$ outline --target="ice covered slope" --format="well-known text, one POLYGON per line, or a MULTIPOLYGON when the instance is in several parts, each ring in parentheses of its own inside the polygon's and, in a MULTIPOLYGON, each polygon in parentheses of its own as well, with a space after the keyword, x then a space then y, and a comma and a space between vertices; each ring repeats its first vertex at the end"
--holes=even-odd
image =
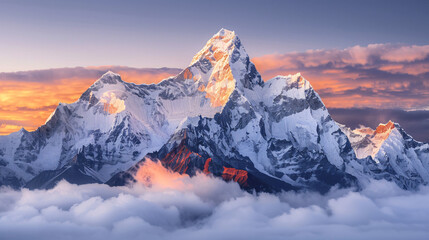
POLYGON ((31 179, 31 175, 29 174, 17 164, 10 162, 10 156, 13 156, 15 152, 20 144, 21 138, 28 133, 25 129, 22 129, 17 132, 10 134, 11 135, 0 136, 0 186, 3 185, 9 186, 14 188, 18 188, 24 184, 25 184, 24 176, 31 179))
POLYGON ((70 183, 75 184, 102 183, 99 179, 100 177, 97 172, 92 169, 86 164, 87 160, 84 155, 83 148, 82 151, 77 154, 69 163, 62 167, 58 169, 52 170, 47 170, 43 171, 35 177, 25 184, 25 188, 34 189, 49 189, 55 187, 58 182, 62 180, 66 180, 70 183))
MULTIPOLYGON (((358 179, 346 172, 346 164, 356 157, 347 138, 332 119, 320 98, 308 82, 299 74, 286 76, 279 76, 251 89, 238 88, 233 91, 222 111, 213 117, 205 117, 189 118, 180 125, 175 133, 160 151, 147 155, 150 159, 159 160, 166 166, 176 171, 192 174, 197 170, 239 182, 244 188, 262 189, 271 191, 297 189, 311 189, 324 192, 334 185, 343 187, 356 186, 358 179), (244 181, 240 176, 245 175, 248 181, 244 181)), ((109 182, 124 182, 117 179, 113 179, 109 182)), ((121 174, 128 178, 130 174, 121 174)))
POLYGON ((347 135, 350 140, 358 158, 365 158, 371 156, 373 159, 379 151, 381 147, 385 140, 387 140, 391 133, 395 128, 395 124, 390 121, 386 124, 381 124, 374 130, 370 128, 364 127, 359 128, 352 130, 344 126, 341 127, 347 135))
POLYGON ((149 152, 159 149, 170 137, 178 125, 184 118, 197 116, 210 117, 221 111, 232 92, 237 88, 243 89, 252 89, 256 86, 263 85, 261 78, 246 53, 239 39, 234 32, 222 29, 209 40, 202 50, 195 55, 190 66, 178 75, 165 80, 158 84, 140 85, 124 82, 116 73, 108 72, 85 91, 77 102, 70 104, 60 104, 43 126, 33 132, 24 131, 6 136, 0 136, 0 169, 2 178, 0 184, 21 185, 43 171, 59 169, 66 165, 85 146, 86 165, 98 173, 103 181, 109 179, 114 173, 128 168, 149 152))
POLYGON ((342 125, 343 131, 347 134, 358 157, 358 161, 362 166, 362 172, 371 177, 377 179, 385 179, 396 182, 401 187, 407 189, 415 189, 421 184, 429 184, 429 144, 416 141, 409 135, 404 130, 399 124, 390 121, 386 124, 381 124, 374 130, 364 127, 358 129, 352 130, 342 125))

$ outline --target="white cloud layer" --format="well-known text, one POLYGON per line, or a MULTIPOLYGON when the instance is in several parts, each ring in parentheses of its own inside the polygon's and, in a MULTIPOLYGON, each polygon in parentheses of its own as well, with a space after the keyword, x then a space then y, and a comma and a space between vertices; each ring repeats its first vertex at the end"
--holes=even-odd
POLYGON ((384 181, 373 182, 360 193, 336 189, 325 195, 314 193, 250 194, 241 190, 236 183, 230 183, 200 174, 194 177, 180 177, 176 174, 163 171, 162 181, 150 174, 157 174, 149 171, 150 186, 138 183, 129 187, 109 187, 105 185, 95 184, 79 186, 61 182, 52 190, 26 190, 16 191, 8 189, 0 189, 0 239, 92 239, 96 240, 115 239, 298 239, 425 239, 429 236, 429 188, 423 188, 418 192, 403 191, 392 184, 384 181))

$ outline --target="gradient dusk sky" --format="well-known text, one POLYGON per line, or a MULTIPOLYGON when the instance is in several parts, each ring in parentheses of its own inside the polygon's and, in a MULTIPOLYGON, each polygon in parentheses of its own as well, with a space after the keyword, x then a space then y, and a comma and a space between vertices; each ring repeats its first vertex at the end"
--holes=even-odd
POLYGON ((275 1, 265 0, 233 1, 229 0, 205 1, 128 1, 108 0, 104 1, 86 0, 65 1, 49 0, 1 0, 0 5, 1 38, 0 51, 0 72, 63 67, 105 65, 122 65, 132 67, 186 67, 192 57, 214 33, 222 27, 235 30, 243 41, 250 56, 254 57, 269 54, 316 49, 346 48, 357 45, 366 45, 374 43, 400 43, 410 45, 424 45, 429 43, 429 1, 342 1, 275 1))
POLYGON ((167 76, 174 75, 189 64, 194 54, 198 52, 208 39, 221 28, 233 29, 242 41, 248 53, 265 80, 279 74, 284 75, 302 72, 319 94, 335 119, 352 127, 364 124, 373 128, 391 119, 398 122, 418 140, 429 142, 429 1, 422 0, 356 1, 253 1, 161 1, 107 1, 0 0, 0 134, 7 134, 23 127, 32 131, 42 124, 60 102, 72 103, 105 71, 112 70, 120 73, 124 80, 139 83, 158 82, 167 76))

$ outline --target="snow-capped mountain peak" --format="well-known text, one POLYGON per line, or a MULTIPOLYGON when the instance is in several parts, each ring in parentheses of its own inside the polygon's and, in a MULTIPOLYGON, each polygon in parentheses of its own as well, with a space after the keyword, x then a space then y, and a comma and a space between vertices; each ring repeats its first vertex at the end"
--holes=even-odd
POLYGON ((214 35, 206 44, 193 58, 190 65, 192 65, 198 61, 205 59, 209 60, 210 62, 217 61, 226 56, 236 43, 240 42, 239 38, 236 36, 234 31, 227 30, 222 28, 219 32, 214 35))
POLYGON ((352 130, 347 128, 343 126, 342 129, 348 136, 350 140, 358 158, 365 158, 369 156, 373 158, 379 151, 382 145, 389 137, 397 124, 391 121, 390 121, 385 124, 381 124, 374 130, 368 127, 362 127, 352 130))
POLYGON ((215 35, 223 37, 227 35, 235 35, 235 31, 233 31, 223 28, 221 28, 218 33, 215 34, 215 35))
POLYGON ((234 90, 252 89, 257 85, 262 86, 263 82, 253 63, 251 61, 237 35, 232 31, 221 29, 218 33, 213 36, 200 51, 196 54, 191 62, 191 65, 182 72, 183 79, 193 79, 197 83, 199 91, 204 92, 206 96, 210 101, 212 107, 223 107, 234 90))
POLYGON ((395 123, 389 120, 389 122, 385 124, 378 124, 380 125, 376 128, 375 133, 378 134, 389 134, 392 130, 393 129, 395 128, 395 123))
POLYGON ((101 81, 103 83, 111 84, 115 84, 119 82, 122 82, 122 80, 119 74, 113 72, 109 70, 110 71, 108 71, 100 77, 97 81, 101 81))
POLYGON ((120 75, 111 71, 109 71, 104 74, 97 80, 81 95, 80 100, 83 101, 89 102, 89 107, 98 105, 102 105, 103 110, 107 113, 112 114, 120 113, 126 109, 125 101, 128 97, 129 93, 127 93, 126 87, 126 83, 121 79, 120 75))
POLYGON ((347 135, 357 156, 360 165, 363 172, 372 178, 379 179, 386 179, 390 181, 394 181, 403 188, 408 189, 416 189, 421 183, 425 184, 429 183, 429 144, 416 141, 410 136, 405 131, 399 124, 389 121, 388 123, 379 125, 375 130, 367 127, 363 127, 353 130, 343 126, 341 127, 343 132, 347 135))

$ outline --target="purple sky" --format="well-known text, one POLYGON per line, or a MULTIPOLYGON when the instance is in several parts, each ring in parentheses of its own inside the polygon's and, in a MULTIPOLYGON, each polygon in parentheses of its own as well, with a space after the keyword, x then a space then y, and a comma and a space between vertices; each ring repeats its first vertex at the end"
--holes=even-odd
POLYGON ((0 72, 63 67, 108 65, 121 65, 133 67, 185 67, 193 56, 213 34, 223 27, 235 30, 243 41, 251 57, 257 57, 262 55, 312 49, 340 49, 357 45, 365 46, 371 43, 393 43, 425 45, 429 43, 429 1, 269 1, 227 1, 223 0, 211 1, 101 1, 87 0, 65 1, 1 0, 0 5, 0 30, 1 34, 0 47, 0 72))

